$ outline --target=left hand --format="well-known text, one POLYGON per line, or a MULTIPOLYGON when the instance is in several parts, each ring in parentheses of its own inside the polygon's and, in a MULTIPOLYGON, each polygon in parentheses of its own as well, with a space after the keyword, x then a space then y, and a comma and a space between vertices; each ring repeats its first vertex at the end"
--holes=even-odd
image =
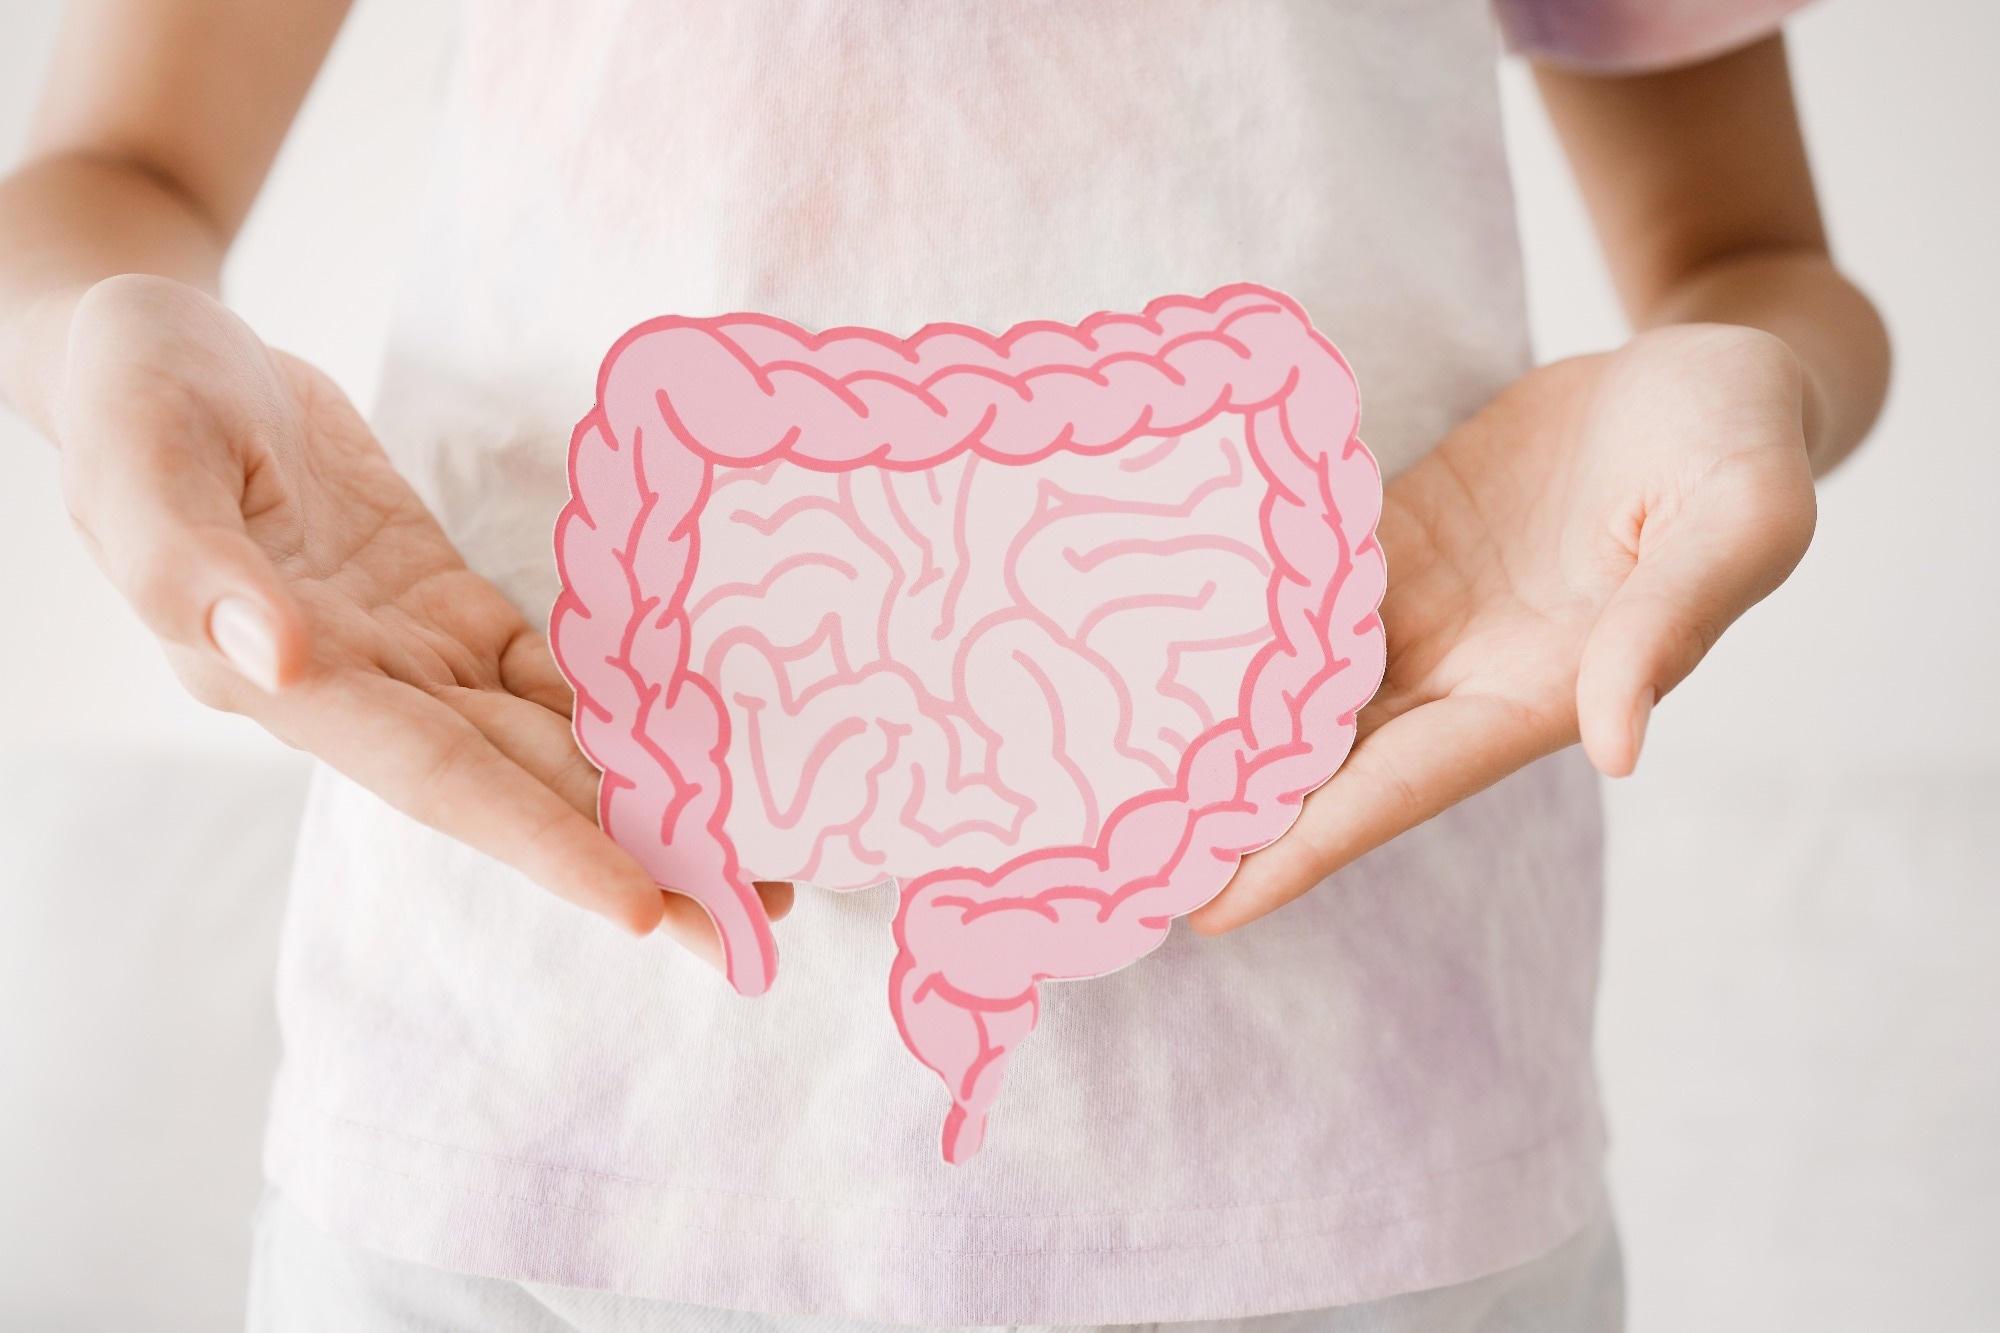
POLYGON ((1817 512, 1805 430, 1809 388, 1794 353, 1777 337, 1749 328, 1710 324, 1666 327, 1641 334, 1618 351, 1557 362, 1522 377, 1388 486, 1378 532, 1391 576, 1381 608, 1389 645, 1385 683, 1360 718, 1359 740, 1342 769, 1307 799, 1296 825, 1273 845, 1246 858, 1225 890, 1189 920, 1210 935, 1247 923, 1300 896, 1338 868, 1538 758, 1580 740, 1593 763, 1609 776, 1633 771, 1653 703, 1691 671, 1730 623, 1785 580, 1808 547, 1817 512))

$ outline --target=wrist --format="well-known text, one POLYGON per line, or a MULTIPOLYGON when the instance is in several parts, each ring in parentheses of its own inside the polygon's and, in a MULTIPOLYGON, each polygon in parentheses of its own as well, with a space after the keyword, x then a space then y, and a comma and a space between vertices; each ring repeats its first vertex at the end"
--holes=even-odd
POLYGON ((1721 256, 1692 268, 1648 306, 1638 322, 1642 329, 1697 322, 1727 324, 1759 330, 1781 341, 1796 360, 1801 376, 1801 429, 1815 474, 1823 474, 1853 450, 1872 427, 1886 394, 1890 359, 1887 331, 1870 300, 1840 272, 1823 249, 1770 246, 1721 256))
POLYGON ((81 284, 47 290, 30 299, 0 326, 0 397, 50 441, 60 441, 62 388, 67 366, 69 333, 77 306, 90 288, 81 284))
POLYGON ((63 150, 36 158, 0 180, 0 397, 46 434, 54 437, 73 314, 88 292, 119 275, 155 274, 213 293, 230 235, 192 193, 141 159, 63 150))

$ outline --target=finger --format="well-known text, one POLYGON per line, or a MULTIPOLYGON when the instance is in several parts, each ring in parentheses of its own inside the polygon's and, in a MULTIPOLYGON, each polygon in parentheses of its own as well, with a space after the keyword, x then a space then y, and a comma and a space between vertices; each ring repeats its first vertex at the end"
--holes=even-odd
POLYGON ((577 812, 595 821, 601 774, 577 746, 568 718, 531 701, 498 691, 454 687, 438 691, 436 697, 471 722, 494 747, 556 793, 577 812))
POLYGON ((692 897, 654 887, 661 904, 660 931, 699 958, 719 974, 727 976, 726 957, 719 933, 707 911, 692 897))
MULTIPOLYGON (((594 824, 601 774, 577 746, 568 719, 535 703, 497 691, 450 688, 436 695, 474 725, 496 749, 553 791, 594 824)), ((768 916, 774 922, 788 913, 793 903, 793 888, 788 882, 768 881, 755 884, 768 916)), ((705 942, 714 943, 714 931, 704 911, 698 914, 699 932, 705 942)), ((688 920, 676 905, 669 905, 670 923, 688 920)))
POLYGON ((795 901, 795 886, 789 881, 754 881, 753 886, 762 901, 768 918, 774 922, 783 918, 791 911, 795 901))
POLYGON ((64 495, 81 537, 109 578, 156 636, 209 655, 268 693, 297 681, 309 659, 309 638, 302 613, 270 559, 247 532, 241 511, 244 481, 228 448, 198 418, 167 422, 171 436, 155 435, 86 401, 73 408, 63 453, 64 495))
POLYGON ((1333 778, 1307 797, 1295 826, 1273 844, 1245 858, 1222 893, 1187 918, 1197 932, 1213 936, 1253 921, 1305 893, 1337 869, 1575 738, 1566 721, 1542 717, 1513 702, 1481 694, 1441 698, 1396 716, 1359 742, 1333 778))
MULTIPOLYGON (((719 972, 726 974, 727 968, 719 933, 709 912, 693 897, 670 887, 656 886, 665 899, 665 921, 663 927, 676 941, 696 951, 719 972)), ((753 883, 769 920, 775 922, 788 915, 793 905, 793 888, 789 882, 761 881, 753 883)))
POLYGON ((508 644, 501 654, 500 667, 502 683, 509 692, 534 702, 568 719, 573 716, 574 690, 558 668, 546 637, 524 627, 508 644))
POLYGON ((1608 776, 1625 776, 1635 769, 1653 705, 1691 672, 1729 626, 1788 577, 1810 542, 1814 518, 1810 475, 1800 449, 1794 476, 1777 457, 1747 477, 1721 477, 1690 499, 1668 530, 1656 537, 1642 532, 1639 561, 1597 618, 1581 653, 1576 689, 1579 730, 1586 753, 1597 768, 1608 776))
MULTIPOLYGON (((259 719, 287 742, 311 751, 406 814, 509 865, 556 895, 642 935, 670 921, 678 938, 718 962, 720 953, 707 954, 698 933, 684 930, 692 918, 658 890, 645 870, 573 805, 497 748, 472 721, 436 698, 380 675, 347 672, 307 680, 259 719)), ((699 907, 688 903, 710 937, 713 933, 699 907)))

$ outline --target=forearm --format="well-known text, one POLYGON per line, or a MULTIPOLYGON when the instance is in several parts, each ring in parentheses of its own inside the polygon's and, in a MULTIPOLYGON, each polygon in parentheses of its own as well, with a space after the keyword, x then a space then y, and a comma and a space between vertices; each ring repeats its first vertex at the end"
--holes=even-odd
POLYGON ((38 158, 0 182, 0 395, 47 436, 59 436, 61 389, 71 313, 82 294, 104 278, 131 272, 170 277, 213 293, 228 243, 227 232, 170 178, 133 160, 70 151, 38 158))
POLYGON ((1853 450, 1872 425, 1886 392, 1890 354, 1884 327, 1869 300, 1838 271, 1831 257, 1794 103, 1783 37, 1774 36, 1701 64, 1638 76, 1606 77, 1538 65, 1536 80, 1595 221, 1613 278, 1635 329, 1685 322, 1731 323, 1761 329, 1786 342, 1802 367, 1805 436, 1815 471, 1824 472, 1853 450))
POLYGON ((136 272, 174 279, 213 294, 227 245, 248 212, 290 123, 346 12, 345 0, 69 0, 30 136, 26 164, 0 184, 0 396, 46 433, 59 438, 63 417, 62 390, 72 314, 84 292, 105 278, 136 272))
POLYGON ((1884 324, 1870 299, 1840 272, 1823 248, 1767 248, 1722 256, 1688 270, 1633 316, 1638 328, 1690 322, 1732 323, 1761 329, 1785 341, 1799 361, 1804 381, 1803 409, 1806 443, 1816 476, 1825 474, 1858 446, 1873 425, 1887 392, 1891 350, 1884 324))

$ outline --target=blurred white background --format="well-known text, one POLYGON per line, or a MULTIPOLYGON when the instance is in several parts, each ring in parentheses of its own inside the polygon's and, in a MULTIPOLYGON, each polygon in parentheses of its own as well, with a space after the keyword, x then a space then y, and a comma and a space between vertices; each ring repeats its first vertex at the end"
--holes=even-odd
MULTIPOLYGON (((1636 1330, 1987 1330, 2000 1316, 2000 780, 2000 564, 1990 512, 2000 489, 2000 435, 1988 404, 2000 354, 2000 7, 1977 0, 1824 0, 1791 25, 1795 74, 1828 218, 1840 257, 1886 309, 1899 354, 1892 403, 1870 446, 1824 486, 1819 538, 1794 580, 1732 631, 1698 675, 1659 708, 1641 775, 1611 787, 1612 885, 1600 1038, 1636 1330)), ((0 412, 0 766, 0 1328, 215 1330, 239 1326, 247 1216, 257 1194, 256 1138, 275 1041, 268 1006, 270 955, 303 765, 251 726, 193 705, 68 533, 51 450, 0 412)), ((315 360, 364 403, 422 184, 452 23, 447 0, 361 0, 231 263, 230 299, 269 340, 315 360)), ((1540 353, 1546 358, 1614 343, 1623 330, 1572 188, 1521 68, 1502 74, 1540 353)), ((0 163, 14 159, 54 30, 58 0, 0 0, 0 163)))

